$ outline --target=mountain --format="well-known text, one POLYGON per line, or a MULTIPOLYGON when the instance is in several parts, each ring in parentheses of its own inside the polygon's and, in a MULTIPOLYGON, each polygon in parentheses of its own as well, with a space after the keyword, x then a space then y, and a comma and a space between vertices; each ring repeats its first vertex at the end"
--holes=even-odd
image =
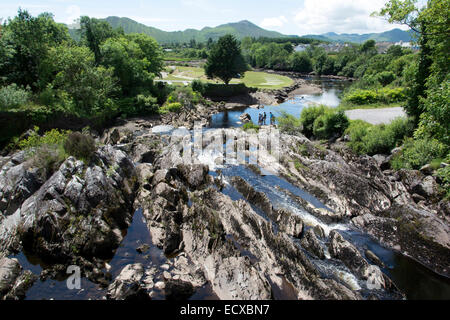
POLYGON ((393 29, 393 30, 381 33, 359 34, 337 34, 333 32, 327 33, 320 35, 307 35, 303 37, 327 41, 344 42, 362 43, 368 40, 374 40, 378 42, 397 42, 401 41, 405 42, 409 42, 413 40, 413 31, 405 31, 398 29, 393 29))
POLYGON ((210 38, 216 40, 222 36, 228 34, 233 34, 239 39, 248 36, 257 38, 262 37, 272 38, 289 37, 278 32, 265 30, 246 20, 235 23, 231 23, 220 25, 214 28, 206 27, 200 30, 193 29, 189 29, 182 31, 168 32, 152 27, 147 26, 128 18, 122 18, 113 16, 105 19, 113 28, 122 27, 125 33, 142 33, 150 35, 160 43, 184 43, 194 39, 198 42, 202 42, 206 41, 210 38))

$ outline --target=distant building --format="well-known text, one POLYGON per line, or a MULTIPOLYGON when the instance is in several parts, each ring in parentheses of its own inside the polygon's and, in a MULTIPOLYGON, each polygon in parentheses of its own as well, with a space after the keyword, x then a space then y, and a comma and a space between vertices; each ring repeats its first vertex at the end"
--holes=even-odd
POLYGON ((420 50, 420 47, 411 42, 406 42, 400 41, 395 43, 391 42, 378 42, 377 41, 376 46, 378 53, 387 53, 388 49, 392 46, 395 45, 410 49, 414 51, 416 51, 420 50))
POLYGON ((302 52, 308 50, 306 49, 310 47, 310 44, 300 44, 298 45, 293 49, 297 52, 302 52))

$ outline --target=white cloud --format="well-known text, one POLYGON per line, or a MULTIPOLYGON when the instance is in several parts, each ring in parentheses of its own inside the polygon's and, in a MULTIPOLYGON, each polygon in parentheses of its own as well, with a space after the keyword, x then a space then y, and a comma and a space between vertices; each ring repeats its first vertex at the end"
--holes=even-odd
POLYGON ((261 27, 266 28, 270 28, 281 27, 288 22, 287 18, 284 16, 278 16, 280 17, 266 18, 260 23, 261 27))
POLYGON ((64 21, 68 24, 70 24, 74 23, 74 21, 80 18, 81 14, 81 10, 79 6, 75 5, 71 5, 69 6, 68 6, 65 12, 67 15, 66 21, 64 21))
POLYGON ((370 17, 371 13, 375 11, 379 11, 384 5, 387 0, 304 0, 304 6, 296 14, 294 20, 296 24, 300 29, 298 34, 320 34, 328 32, 345 33, 362 33, 381 32, 400 27, 397 25, 392 25, 381 18, 375 17, 370 17))

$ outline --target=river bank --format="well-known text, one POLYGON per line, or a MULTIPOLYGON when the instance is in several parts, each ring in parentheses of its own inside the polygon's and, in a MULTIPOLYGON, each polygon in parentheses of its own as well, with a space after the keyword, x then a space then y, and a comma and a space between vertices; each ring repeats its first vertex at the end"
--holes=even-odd
POLYGON ((272 163, 279 175, 266 174, 263 166, 229 165, 223 163, 224 153, 209 145, 218 137, 235 136, 237 145, 246 146, 244 152, 250 156, 246 133, 238 128, 206 128, 202 145, 207 150, 193 164, 184 162, 186 128, 192 130, 194 121, 209 125, 213 114, 238 107, 227 101, 146 119, 121 120, 96 138, 99 145, 90 164, 69 157, 50 177, 43 177, 37 165, 31 163, 23 151, 0 158, 1 170, 0 271, 7 281, 2 283, 0 295, 8 299, 23 299, 29 291, 32 298, 39 298, 39 292, 49 292, 50 298, 139 299, 313 299, 446 299, 450 297, 449 271, 450 259, 449 220, 450 208, 445 200, 440 200, 433 172, 408 170, 394 171, 389 168, 389 155, 356 156, 340 141, 328 144, 312 141, 303 136, 280 135, 279 162, 274 162, 267 146, 260 149, 261 163, 272 163), (69 264, 80 266, 83 277, 83 293, 67 291, 64 275, 69 264), (424 273, 416 261, 432 270, 424 273), (58 289, 52 291, 49 286, 56 281, 58 289))

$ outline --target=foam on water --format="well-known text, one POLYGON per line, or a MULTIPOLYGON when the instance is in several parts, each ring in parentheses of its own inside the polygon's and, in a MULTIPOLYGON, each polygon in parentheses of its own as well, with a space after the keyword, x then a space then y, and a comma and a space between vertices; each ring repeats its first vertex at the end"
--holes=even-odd
POLYGON ((349 272, 346 267, 337 265, 320 260, 315 260, 314 262, 321 272, 329 276, 333 276, 346 284, 352 291, 357 291, 362 289, 359 281, 356 276, 349 272))

